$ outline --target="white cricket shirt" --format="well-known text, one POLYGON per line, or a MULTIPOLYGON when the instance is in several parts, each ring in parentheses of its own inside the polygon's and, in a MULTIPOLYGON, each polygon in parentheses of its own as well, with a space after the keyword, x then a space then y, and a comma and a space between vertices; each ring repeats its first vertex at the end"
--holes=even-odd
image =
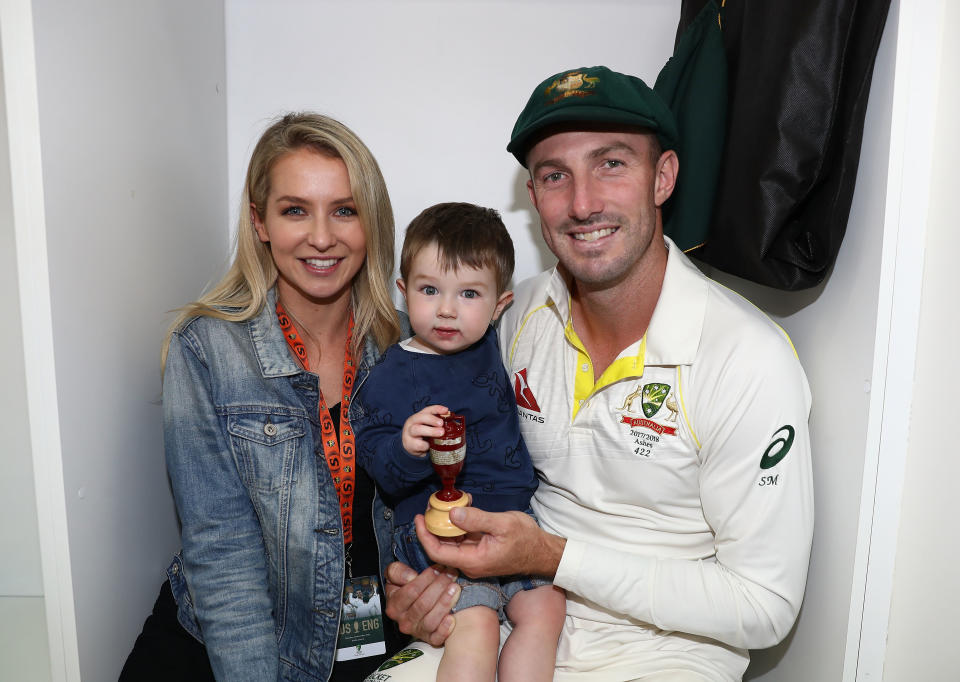
POLYGON ((794 622, 803 596, 813 525, 813 500, 808 429, 810 394, 804 373, 786 334, 749 302, 705 277, 668 239, 669 254, 663 287, 646 335, 628 346, 598 378, 571 322, 569 290, 555 268, 521 284, 499 327, 504 362, 514 381, 522 432, 541 482, 532 504, 542 528, 568 539, 554 583, 568 591, 567 621, 558 656, 558 675, 580 672, 574 679, 616 679, 615 669, 639 673, 671 667, 699 672, 710 679, 739 679, 748 661, 745 649, 767 647, 783 639, 794 622))

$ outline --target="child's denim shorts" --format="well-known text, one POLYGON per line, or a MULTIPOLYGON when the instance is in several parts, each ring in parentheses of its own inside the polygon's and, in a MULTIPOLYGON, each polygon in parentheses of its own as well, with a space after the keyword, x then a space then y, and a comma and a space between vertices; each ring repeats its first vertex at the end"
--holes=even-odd
MULTIPOLYGON (((551 584, 550 580, 540 577, 515 575, 499 577, 473 579, 460 575, 457 580, 462 590, 458 602, 452 610, 456 612, 477 605, 486 606, 496 611, 501 623, 506 618, 505 609, 508 602, 519 592, 551 584)), ((393 540, 393 549, 395 557, 413 568, 418 572, 422 572, 433 563, 425 553, 416 534, 415 525, 411 523, 395 526, 393 540)))

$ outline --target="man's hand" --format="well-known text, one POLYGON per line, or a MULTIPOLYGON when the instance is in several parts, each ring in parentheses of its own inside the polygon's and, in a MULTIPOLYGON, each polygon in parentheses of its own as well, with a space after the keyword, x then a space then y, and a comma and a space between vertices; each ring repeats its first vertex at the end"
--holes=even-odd
POLYGON ((442 417, 449 414, 449 410, 441 405, 431 405, 410 416, 405 422, 402 429, 401 440, 403 448, 413 456, 425 456, 429 448, 428 438, 438 438, 444 436, 443 421, 442 417))
POLYGON ((450 611, 457 601, 461 590, 455 581, 456 571, 439 565, 432 566, 418 575, 412 568, 400 562, 394 562, 387 566, 385 592, 387 601, 386 615, 399 624, 400 631, 414 636, 434 646, 441 646, 454 629, 455 621, 450 611))
POLYGON ((468 532, 468 536, 459 544, 444 542, 426 530, 422 515, 415 517, 417 533, 424 550, 431 559, 447 566, 454 566, 471 578, 519 574, 544 576, 552 579, 559 565, 566 539, 544 532, 528 514, 516 511, 492 513, 468 507, 451 509, 450 516, 455 525, 468 532))

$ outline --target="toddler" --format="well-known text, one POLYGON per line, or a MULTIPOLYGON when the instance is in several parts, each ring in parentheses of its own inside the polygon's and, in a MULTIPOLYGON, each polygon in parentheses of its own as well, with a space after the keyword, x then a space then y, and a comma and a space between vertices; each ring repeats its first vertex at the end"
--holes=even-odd
MULTIPOLYGON (((429 439, 443 435, 442 417, 451 411, 466 417, 466 459, 456 486, 471 495, 473 505, 487 511, 527 510, 537 482, 528 452, 520 434, 513 387, 502 364, 495 330, 491 326, 513 297, 508 288, 514 265, 513 245, 497 211, 468 204, 448 203, 429 207, 409 224, 402 250, 398 286, 406 300, 414 336, 389 348, 357 391, 355 428, 360 462, 376 480, 395 510, 394 550, 397 558, 421 572, 431 564, 416 536, 413 519, 426 509, 428 497, 439 487, 428 457, 429 439)), ((563 592, 541 577, 513 576, 473 580, 460 576, 462 592, 455 610, 456 627, 446 641, 437 681, 493 681, 498 671, 499 624, 505 615, 514 626, 499 656, 499 682, 552 680, 558 639, 566 610, 563 592)))

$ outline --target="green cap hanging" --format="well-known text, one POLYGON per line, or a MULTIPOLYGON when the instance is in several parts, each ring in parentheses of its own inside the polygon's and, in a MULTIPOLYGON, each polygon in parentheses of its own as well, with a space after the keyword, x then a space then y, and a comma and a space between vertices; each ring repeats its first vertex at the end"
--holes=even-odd
POLYGON ((727 94, 727 68, 720 23, 720 11, 715 2, 710 0, 678 39, 674 54, 661 71, 653 88, 664 99, 676 117, 682 149, 677 185, 671 198, 664 208, 664 232, 685 252, 703 245, 707 240, 723 151, 726 126, 727 94))

